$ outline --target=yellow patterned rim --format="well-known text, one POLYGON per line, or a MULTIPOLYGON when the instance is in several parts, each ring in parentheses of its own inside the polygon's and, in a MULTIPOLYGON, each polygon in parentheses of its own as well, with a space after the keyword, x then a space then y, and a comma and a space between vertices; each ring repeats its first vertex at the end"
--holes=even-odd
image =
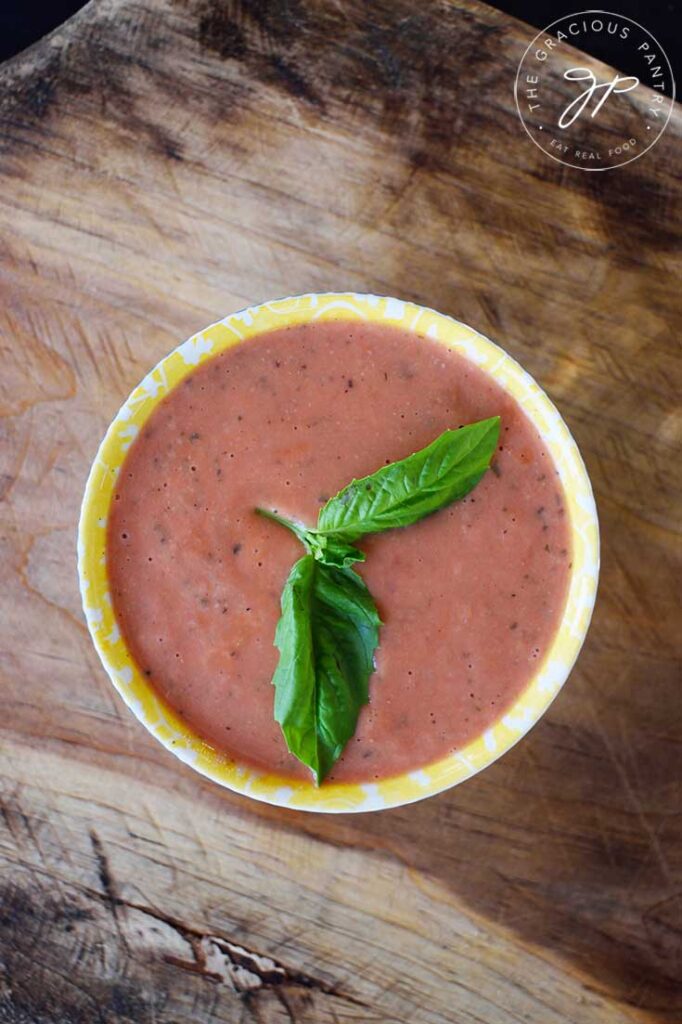
POLYGON ((597 514, 589 478, 576 444, 555 407, 531 377, 499 347, 464 324, 432 310, 392 298, 346 293, 308 294, 269 302, 234 313, 190 338, 163 359, 132 392, 109 427, 92 466, 86 486, 79 525, 78 562, 83 607, 92 639, 111 681, 138 719, 166 748, 203 775, 239 793, 272 804, 319 812, 353 812, 390 808, 428 797, 468 779, 509 750, 540 718, 563 685, 580 650, 589 625, 596 594, 599 566, 599 539, 597 514), (271 329, 320 320, 342 320, 388 323, 435 340, 459 352, 489 374, 521 405, 540 433, 553 458, 565 490, 572 533, 572 565, 565 611, 551 648, 517 701, 494 725, 462 749, 416 771, 366 784, 333 783, 317 788, 312 784, 262 772, 227 758, 192 733, 186 724, 160 699, 136 665, 120 633, 113 613, 106 562, 106 522, 117 477, 131 443, 162 398, 205 359, 271 329))

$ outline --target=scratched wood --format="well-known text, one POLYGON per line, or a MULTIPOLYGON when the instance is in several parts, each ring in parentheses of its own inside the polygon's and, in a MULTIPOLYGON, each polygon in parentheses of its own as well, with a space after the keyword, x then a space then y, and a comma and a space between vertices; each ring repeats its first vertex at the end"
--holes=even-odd
POLYGON ((526 138, 513 107, 515 65, 534 31, 474 2, 259 0, 222 5, 194 0, 98 0, 54 35, 0 69, 1 606, 3 874, 0 883, 0 1020, 20 1024, 332 1021, 581 1024, 677 1020, 682 1012, 682 702, 680 692, 679 546, 681 391, 678 183, 680 112, 651 154, 612 173, 589 175, 551 162, 526 138), (199 327, 248 303, 301 291, 349 288, 399 295, 452 313, 497 340, 524 363, 553 396, 581 445, 595 486, 603 531, 603 576, 593 629, 570 683, 531 736, 477 779, 425 803, 376 815, 327 818, 257 806, 201 780, 157 745, 124 708, 99 667, 80 615, 75 568, 75 526, 83 483, 100 437, 122 398, 160 356, 199 327))

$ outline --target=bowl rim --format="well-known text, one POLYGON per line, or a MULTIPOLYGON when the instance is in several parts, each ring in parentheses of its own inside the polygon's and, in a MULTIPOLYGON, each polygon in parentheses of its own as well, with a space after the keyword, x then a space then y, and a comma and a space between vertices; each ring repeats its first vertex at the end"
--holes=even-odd
POLYGON ((78 572, 83 609, 92 640, 111 682, 138 720, 171 752, 204 776, 238 793, 274 805, 315 812, 340 813, 385 809, 405 805, 449 789, 478 773, 513 747, 545 713, 568 677, 587 633, 596 597, 599 571, 599 531, 596 507, 588 474, 574 439, 552 402, 529 374, 499 346, 464 323, 432 309, 392 297, 348 292, 321 292, 292 296, 246 307, 202 329, 164 356, 133 390, 110 423, 91 466, 82 501, 78 530, 78 572), (273 329, 321 320, 336 320, 388 324, 437 341, 462 354, 486 372, 520 405, 544 440, 564 489, 571 531, 572 553, 568 590, 562 618, 549 650, 511 707, 486 730, 461 749, 419 769, 367 783, 326 783, 317 789, 313 783, 268 773, 227 757, 199 738, 158 694, 137 667, 118 629, 110 596, 106 560, 106 522, 118 474, 135 436, 164 396, 206 359, 273 329))

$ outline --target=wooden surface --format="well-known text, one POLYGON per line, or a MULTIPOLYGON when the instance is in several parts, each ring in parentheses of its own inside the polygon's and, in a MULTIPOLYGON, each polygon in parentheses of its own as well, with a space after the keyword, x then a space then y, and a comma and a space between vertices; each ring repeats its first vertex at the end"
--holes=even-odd
POLYGON ((475 2, 256 0, 225 5, 195 0, 99 0, 58 32, 0 69, 1 590, 2 828, 0 1021, 24 1024, 239 1022, 417 1022, 577 1024, 679 1020, 682 1013, 682 718, 679 603, 680 415, 679 142, 682 126, 679 109, 655 151, 614 173, 586 174, 553 163, 526 138, 513 107, 513 76, 532 31, 475 2), (301 291, 348 288, 396 294, 454 314, 503 344, 539 379, 564 414, 584 453, 596 490, 603 532, 603 580, 588 645, 563 693, 529 737, 483 775, 436 799, 383 814, 326 818, 257 806, 201 780, 157 745, 123 707, 100 667, 81 619, 75 569, 75 527, 84 480, 101 435, 123 397, 161 355, 201 326, 244 304, 301 291))

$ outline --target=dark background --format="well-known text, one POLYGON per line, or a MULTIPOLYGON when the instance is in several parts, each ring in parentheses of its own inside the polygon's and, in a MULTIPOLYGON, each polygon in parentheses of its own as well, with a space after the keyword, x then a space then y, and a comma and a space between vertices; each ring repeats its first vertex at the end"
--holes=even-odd
MULTIPOLYGON (((491 5, 541 29, 559 17, 592 7, 627 16, 639 22, 656 37, 665 48, 673 67, 675 78, 679 81, 681 72, 680 57, 682 50, 682 16, 678 5, 672 0, 653 0, 647 3, 640 0, 604 0, 598 4, 593 0, 569 0, 565 2, 538 2, 534 0, 502 0, 491 5)), ((57 26, 84 4, 73 0, 11 0, 0 4, 0 62, 27 47, 57 26)), ((623 65, 620 51, 610 54, 610 40, 607 36, 602 49, 591 51, 593 55, 625 72, 631 70, 623 65)))

